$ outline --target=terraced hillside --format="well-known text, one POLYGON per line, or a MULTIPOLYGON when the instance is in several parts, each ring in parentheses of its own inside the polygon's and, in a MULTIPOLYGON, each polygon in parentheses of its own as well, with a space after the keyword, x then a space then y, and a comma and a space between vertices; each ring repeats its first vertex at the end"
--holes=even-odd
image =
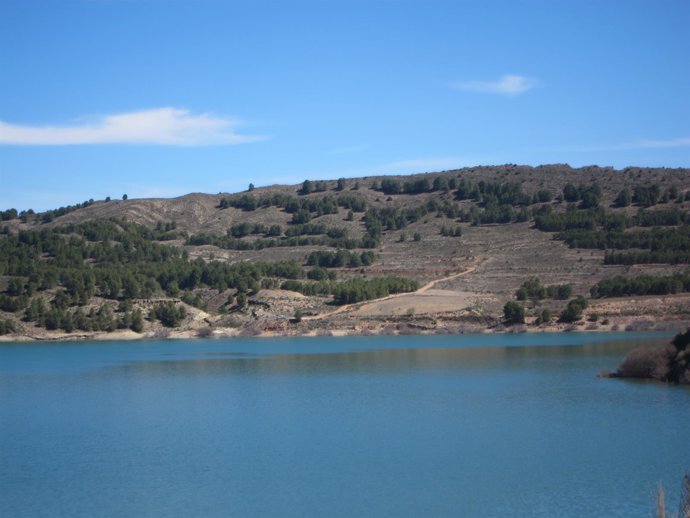
POLYGON ((269 186, 241 193, 193 194, 173 199, 94 200, 40 214, 4 210, 0 251, 0 331, 7 339, 109 336, 271 334, 452 332, 483 329, 596 329, 680 326, 690 318, 690 170, 635 168, 620 170, 596 167, 573 169, 565 165, 533 167, 505 165, 399 177, 374 177, 328 181, 308 180, 296 186, 269 186), (516 303, 517 316, 505 311, 507 302, 516 303))

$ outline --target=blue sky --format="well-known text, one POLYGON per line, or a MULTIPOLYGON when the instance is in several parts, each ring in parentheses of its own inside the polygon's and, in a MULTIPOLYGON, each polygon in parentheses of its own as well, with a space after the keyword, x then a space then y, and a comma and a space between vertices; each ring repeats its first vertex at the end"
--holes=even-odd
POLYGON ((690 167, 690 1, 486 0, 322 0, 318 1, 124 0, 57 1, 3 0, 0 4, 0 208, 44 210, 93 198, 171 196, 194 192, 232 192, 245 189, 249 181, 260 185, 342 177, 434 171, 479 164, 546 164, 690 167))

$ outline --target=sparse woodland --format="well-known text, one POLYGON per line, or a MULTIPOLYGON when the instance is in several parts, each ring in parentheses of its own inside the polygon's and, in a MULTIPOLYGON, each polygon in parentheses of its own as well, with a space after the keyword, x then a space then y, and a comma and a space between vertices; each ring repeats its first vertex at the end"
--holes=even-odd
MULTIPOLYGON (((475 302, 436 312, 450 321, 479 323, 484 326, 517 325, 602 325, 613 301, 633 297, 666 296, 685 297, 690 291, 690 170, 579 168, 558 165, 536 168, 508 165, 402 177, 381 177, 304 182, 295 187, 261 187, 233 195, 195 195, 169 200, 94 200, 41 213, 11 209, 0 211, 0 334, 34 336, 44 333, 111 332, 122 328, 142 333, 160 328, 237 327, 272 325, 283 330, 288 319, 301 326, 337 307, 414 292, 425 284, 467 270, 470 274, 447 286, 475 302), (291 319, 298 309, 301 319, 291 319)), ((378 319, 382 321, 407 319, 430 327, 434 311, 408 307, 378 319)), ((640 308, 627 310, 631 316, 656 318, 640 308)), ((690 317, 689 310, 674 316, 679 322, 690 317)))

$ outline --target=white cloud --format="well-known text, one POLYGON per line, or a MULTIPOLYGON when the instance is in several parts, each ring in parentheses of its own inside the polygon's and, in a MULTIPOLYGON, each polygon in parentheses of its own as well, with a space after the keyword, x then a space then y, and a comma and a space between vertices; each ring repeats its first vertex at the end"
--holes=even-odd
POLYGON ((237 128, 241 124, 239 120, 219 118, 208 114, 193 115, 187 110, 167 107, 105 116, 93 122, 68 126, 27 126, 8 123, 0 121, 0 144, 21 145, 44 145, 48 146, 67 145, 123 143, 128 144, 147 144, 181 146, 228 145, 254 142, 266 138, 261 136, 241 135, 236 132, 237 128))
POLYGON ((492 93, 511 96, 519 95, 535 87, 539 83, 536 79, 524 76, 516 75, 504 75, 499 80, 493 81, 469 81, 452 83, 452 87, 457 89, 474 92, 488 93, 492 93))

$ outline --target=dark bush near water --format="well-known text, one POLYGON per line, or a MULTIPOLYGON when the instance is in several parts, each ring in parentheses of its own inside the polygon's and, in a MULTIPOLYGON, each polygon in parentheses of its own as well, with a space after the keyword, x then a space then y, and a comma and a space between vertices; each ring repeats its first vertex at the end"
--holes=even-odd
POLYGON ((608 375, 611 377, 651 379, 662 382, 681 384, 690 384, 690 343, 690 328, 684 333, 680 333, 668 344, 651 348, 639 347, 628 353, 616 371, 608 375))

